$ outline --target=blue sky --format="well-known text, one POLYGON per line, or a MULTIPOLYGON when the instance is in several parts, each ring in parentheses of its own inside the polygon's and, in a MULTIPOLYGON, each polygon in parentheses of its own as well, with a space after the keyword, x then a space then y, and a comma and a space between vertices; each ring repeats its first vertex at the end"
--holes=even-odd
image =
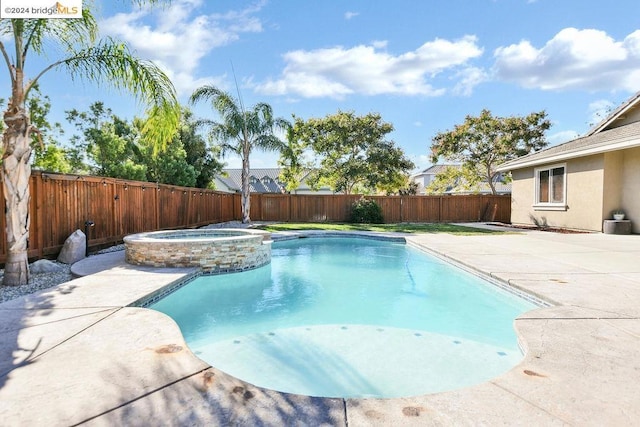
MULTIPOLYGON (((586 133, 596 113, 613 108, 640 89, 640 3, 636 0, 597 1, 549 0, 345 0, 341 1, 261 0, 174 0, 170 6, 141 9, 132 7, 127 1, 97 1, 102 34, 126 41, 140 57, 154 61, 170 75, 184 103, 194 89, 204 84, 214 84, 235 94, 233 67, 245 105, 268 102, 278 116, 290 119, 292 114, 302 118, 323 117, 341 110, 365 114, 376 111, 396 128, 389 138, 395 141, 422 170, 429 165, 429 146, 434 134, 451 129, 468 115, 476 115, 485 107, 497 115, 523 115, 544 109, 554 124, 546 136, 553 145, 586 133)), ((70 108, 86 109, 89 104, 99 99, 124 118, 143 113, 132 98, 81 83, 72 83, 63 74, 52 74, 42 81, 42 91, 49 94, 57 115, 70 108)), ((277 154, 256 152, 252 157, 252 167, 276 167, 277 154)), ((193 108, 197 116, 216 117, 208 105, 193 108)), ((239 167, 239 159, 227 156, 228 167, 239 167)), ((34 60, 35 67, 26 71, 34 75, 39 64, 34 60)), ((7 88, 5 77, 0 77, 0 85, 7 88)))

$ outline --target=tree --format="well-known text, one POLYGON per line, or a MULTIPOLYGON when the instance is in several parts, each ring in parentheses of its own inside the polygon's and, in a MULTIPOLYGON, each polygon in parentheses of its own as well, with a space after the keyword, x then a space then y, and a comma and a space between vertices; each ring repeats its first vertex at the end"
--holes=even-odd
POLYGON ((89 111, 80 112, 75 109, 66 111, 68 121, 76 126, 81 133, 81 137, 75 135, 71 138, 80 152, 86 153, 90 172, 97 175, 124 179, 139 180, 143 181, 147 179, 147 167, 141 161, 142 155, 141 150, 137 143, 140 138, 142 125, 134 126, 112 113, 111 109, 105 107, 102 102, 94 102, 89 106, 89 111))
MULTIPOLYGON (((306 173, 311 170, 312 166, 310 162, 305 160, 305 154, 307 147, 303 142, 297 139, 295 130, 293 126, 287 128, 287 136, 286 141, 280 152, 280 156, 278 160, 278 165, 281 169, 279 177, 280 181, 285 184, 285 189, 290 192, 293 191, 300 186, 301 181, 306 173)), ((296 120, 294 115, 294 121, 296 120)))
POLYGON ((27 252, 29 233, 29 187, 31 148, 31 134, 39 131, 30 121, 25 102, 30 92, 44 74, 54 69, 65 69, 73 79, 81 78, 98 83, 109 83, 115 87, 132 93, 148 106, 149 121, 145 131, 160 144, 166 143, 173 135, 180 113, 174 87, 168 77, 155 64, 135 58, 126 46, 111 39, 97 41, 98 27, 90 3, 84 5, 81 19, 0 19, 0 33, 4 35, 0 42, 0 49, 10 77, 12 92, 4 116, 2 178, 4 191, 7 241, 7 259, 5 264, 4 285, 20 285, 28 282, 29 274, 27 252), (45 57, 57 51, 62 53, 63 58, 54 61, 38 72, 29 80, 26 75, 27 59, 33 54, 45 57), (12 58, 10 53, 11 43, 15 54, 12 58))
POLYGON ((51 110, 51 105, 50 98, 46 95, 42 95, 37 87, 33 87, 31 95, 27 100, 27 110, 30 115, 30 121, 40 132, 40 134, 32 134, 32 144, 34 147, 34 151, 33 167, 43 170, 54 172, 69 173, 73 171, 73 166, 69 160, 67 150, 59 145, 58 138, 64 134, 62 127, 59 123, 50 123, 48 119, 48 115, 51 110))
POLYGON ((180 126, 176 136, 181 142, 186 155, 186 162, 193 167, 196 174, 195 181, 195 186, 199 188, 210 188, 214 177, 222 171, 224 164, 218 160, 219 150, 217 146, 209 147, 203 137, 197 133, 197 124, 193 117, 192 112, 187 109, 183 109, 180 126))
POLYGON ((534 112, 526 116, 494 117, 489 110, 484 109, 477 117, 467 116, 463 124, 457 125, 450 131, 439 133, 432 139, 431 152, 432 162, 436 164, 441 157, 449 161, 458 162, 462 164, 460 173, 455 176, 462 176, 471 186, 479 182, 487 182, 491 189, 492 194, 496 194, 495 183, 499 174, 496 170, 497 166, 505 162, 541 149, 548 144, 544 137, 545 132, 550 128, 551 124, 545 111, 534 112))
POLYGON ((141 140, 142 155, 141 162, 147 166, 147 179, 151 181, 182 186, 205 188, 212 186, 212 180, 214 176, 222 171, 223 164, 217 160, 217 152, 208 147, 206 141, 197 131, 198 125, 189 109, 183 107, 180 123, 177 131, 172 140, 167 146, 165 150, 157 151, 153 144, 148 144, 144 137, 141 140))
POLYGON ((415 166, 404 154, 401 148, 395 146, 395 142, 385 140, 384 137, 393 130, 393 126, 383 121, 378 113, 370 113, 364 116, 357 116, 352 112, 339 112, 320 119, 313 118, 306 121, 296 118, 294 126, 295 137, 311 148, 317 161, 306 180, 314 188, 327 183, 335 192, 343 192, 350 194, 356 191, 361 192, 396 191, 406 183, 406 176, 415 166))
POLYGON ((259 148, 265 150, 280 150, 284 144, 273 132, 278 129, 285 130, 291 125, 284 119, 274 117, 271 106, 265 103, 258 103, 250 110, 245 110, 241 100, 237 100, 227 93, 213 86, 205 85, 195 90, 190 98, 190 102, 194 104, 200 101, 210 101, 214 110, 218 112, 223 121, 217 122, 205 119, 197 122, 201 125, 209 127, 209 135, 212 140, 221 142, 222 153, 230 151, 240 155, 242 159, 241 186, 241 199, 242 223, 250 223, 250 194, 249 185, 250 163, 250 155, 254 148, 259 148))
MULTIPOLYGON (((145 180, 154 182, 191 187, 195 186, 196 180, 196 172, 194 167, 187 162, 187 157, 180 138, 180 131, 178 131, 167 145, 165 149, 160 151, 156 150, 153 144, 149 144, 143 138, 140 144, 139 162, 145 166, 147 174, 145 180)), ((142 126, 141 120, 137 120, 133 123, 137 126, 142 126)))

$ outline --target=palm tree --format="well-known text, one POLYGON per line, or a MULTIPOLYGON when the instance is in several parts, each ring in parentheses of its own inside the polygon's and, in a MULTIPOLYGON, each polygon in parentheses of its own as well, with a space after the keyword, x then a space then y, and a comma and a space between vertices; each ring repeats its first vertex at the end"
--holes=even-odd
POLYGON ((205 119, 198 121, 199 125, 209 126, 211 139, 221 141, 222 153, 230 151, 234 152, 242 157, 241 187, 241 199, 242 223, 250 223, 250 197, 249 184, 250 162, 249 157, 254 148, 273 151, 281 149, 285 144, 273 133, 277 129, 287 130, 291 125, 283 118, 274 118, 271 106, 265 103, 258 103, 249 111, 245 110, 241 100, 237 100, 227 93, 211 85, 205 85, 196 89, 190 97, 190 102, 194 104, 202 100, 211 101, 213 109, 217 111, 221 117, 222 122, 217 122, 205 119))
POLYGON ((12 91, 4 116, 2 175, 5 203, 7 254, 3 285, 20 285, 28 282, 29 276, 27 252, 29 233, 29 211, 30 195, 29 188, 31 145, 31 133, 40 133, 31 123, 25 104, 30 91, 44 74, 53 69, 65 69, 73 79, 82 78, 96 83, 105 82, 132 93, 149 107, 146 134, 161 145, 170 139, 178 123, 180 111, 174 88, 167 76, 155 64, 135 58, 126 46, 111 39, 97 41, 98 27, 89 7, 84 6, 81 19, 0 19, 0 49, 10 76, 12 91), (55 61, 41 70, 29 81, 25 75, 26 60, 32 52, 37 55, 51 54, 53 44, 57 44, 62 52, 63 59, 55 61), (13 43, 13 57, 9 52, 10 43, 13 43))

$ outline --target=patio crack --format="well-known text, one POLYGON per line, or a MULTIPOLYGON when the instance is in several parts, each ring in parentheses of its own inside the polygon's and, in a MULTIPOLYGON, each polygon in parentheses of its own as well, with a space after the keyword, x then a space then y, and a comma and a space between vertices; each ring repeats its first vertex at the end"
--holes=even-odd
POLYGON ((493 385, 512 395, 521 400, 545 413, 551 417, 559 420, 565 424, 571 425, 572 423, 555 414, 540 406, 527 399, 526 399, 514 392, 494 382, 492 382, 493 385))

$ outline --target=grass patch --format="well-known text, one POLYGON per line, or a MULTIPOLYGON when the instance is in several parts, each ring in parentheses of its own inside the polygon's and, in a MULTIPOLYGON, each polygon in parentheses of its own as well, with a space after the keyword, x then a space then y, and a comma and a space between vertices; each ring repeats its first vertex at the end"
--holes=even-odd
POLYGON ((279 223, 261 226, 260 228, 271 232, 301 230, 317 230, 340 231, 365 231, 388 232, 419 233, 446 233, 460 235, 495 234, 503 234, 506 232, 500 231, 496 231, 450 224, 446 223, 420 223, 374 224, 331 223, 279 223))

